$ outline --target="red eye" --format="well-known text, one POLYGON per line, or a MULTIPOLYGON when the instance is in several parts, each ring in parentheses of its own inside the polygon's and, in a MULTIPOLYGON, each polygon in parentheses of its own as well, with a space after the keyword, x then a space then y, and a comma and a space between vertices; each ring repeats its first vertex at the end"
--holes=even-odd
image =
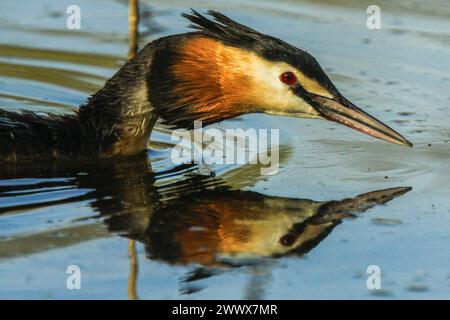
POLYGON ((287 71, 289 72, 284 72, 284 73, 280 75, 280 80, 287 85, 291 86, 295 86, 293 85, 297 84, 297 78, 293 72, 287 71))

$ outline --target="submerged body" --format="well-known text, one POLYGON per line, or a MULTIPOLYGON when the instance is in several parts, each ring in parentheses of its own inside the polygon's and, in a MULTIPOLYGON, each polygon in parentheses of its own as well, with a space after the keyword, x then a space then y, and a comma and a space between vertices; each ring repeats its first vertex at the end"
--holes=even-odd
POLYGON ((150 43, 106 82, 104 87, 96 93, 73 115, 40 115, 30 112, 19 113, 0 110, 0 163, 21 161, 107 158, 136 155, 145 152, 152 129, 157 119, 162 119, 165 123, 175 127, 191 128, 195 120, 201 120, 205 125, 248 113, 263 113, 296 117, 325 119, 334 121, 375 137, 399 144, 411 146, 409 142, 396 132, 356 107, 340 94, 315 59, 307 53, 280 40, 263 34, 237 23, 217 12, 208 12, 215 20, 210 20, 194 11, 191 15, 183 14, 197 31, 158 39, 150 43))

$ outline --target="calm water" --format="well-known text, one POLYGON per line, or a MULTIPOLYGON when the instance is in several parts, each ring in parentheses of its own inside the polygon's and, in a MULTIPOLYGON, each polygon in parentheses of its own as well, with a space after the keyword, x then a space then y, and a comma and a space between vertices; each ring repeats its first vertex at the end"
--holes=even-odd
MULTIPOLYGON (((238 20, 306 49, 316 57, 345 96, 378 118, 390 124, 415 144, 413 150, 378 141, 331 123, 253 115, 223 123, 218 128, 233 127, 280 128, 281 171, 275 176, 261 177, 257 165, 214 167, 215 177, 207 175, 211 169, 193 166, 176 167, 170 160, 170 132, 160 125, 153 134, 148 157, 94 164, 36 164, 32 167, 5 167, 0 170, 0 298, 126 299, 137 296, 144 299, 272 298, 276 299, 345 298, 377 299, 382 298, 450 298, 450 123, 450 4, 446 1, 379 1, 382 12, 382 30, 370 31, 365 27, 367 5, 373 1, 217 1, 153 1, 142 2, 141 45, 160 36, 186 31, 186 23, 178 14, 188 8, 218 9, 238 20), (68 265, 80 266, 82 274, 82 290, 67 290, 66 285, 68 265), (366 268, 378 264, 382 273, 382 290, 368 290, 366 268), (131 253, 130 239, 135 240, 135 258, 131 253)), ((126 61, 127 50, 127 1, 78 0, 82 13, 82 31, 70 31, 65 28, 66 7, 74 1, 1 1, 0 13, 0 108, 71 113, 126 61)))

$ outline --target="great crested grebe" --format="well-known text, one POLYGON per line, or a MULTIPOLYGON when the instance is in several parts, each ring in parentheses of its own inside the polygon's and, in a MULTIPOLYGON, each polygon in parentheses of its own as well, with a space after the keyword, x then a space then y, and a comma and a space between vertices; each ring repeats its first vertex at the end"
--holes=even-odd
POLYGON ((247 113, 263 113, 303 118, 325 119, 337 122, 377 138, 401 145, 412 146, 410 142, 395 131, 358 108, 340 94, 318 63, 310 54, 276 38, 258 32, 234 21, 216 11, 208 11, 209 19, 193 10, 191 14, 181 14, 191 22, 192 32, 164 37, 151 42, 123 67, 73 115, 60 115, 50 114, 43 116, 27 111, 16 113, 0 109, 0 163, 39 160, 108 158, 134 155, 145 152, 152 129, 157 119, 161 118, 163 122, 174 127, 192 128, 194 120, 202 120, 204 125, 235 117, 247 113))

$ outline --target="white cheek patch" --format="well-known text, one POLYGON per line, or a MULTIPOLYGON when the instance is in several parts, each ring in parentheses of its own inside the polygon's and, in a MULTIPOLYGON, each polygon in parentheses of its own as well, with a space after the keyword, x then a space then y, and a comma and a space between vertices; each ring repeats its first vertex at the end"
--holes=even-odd
POLYGON ((280 80, 280 75, 288 71, 293 71, 299 79, 303 76, 291 66, 283 62, 277 63, 257 57, 252 60, 251 70, 254 83, 255 98, 263 109, 261 111, 269 114, 280 115, 287 115, 298 116, 308 118, 313 118, 318 116, 318 112, 302 99, 294 94, 291 88, 280 80))
POLYGON ((279 76, 288 69, 288 66, 284 64, 277 64, 263 60, 260 58, 253 60, 252 71, 253 78, 255 82, 256 91, 259 96, 259 100, 264 103, 267 107, 278 109, 284 109, 299 103, 297 98, 290 89, 290 87, 280 81, 279 76))
POLYGON ((289 71, 295 74, 300 84, 306 91, 329 98, 334 98, 334 95, 321 85, 315 80, 305 75, 300 71, 288 64, 283 62, 278 62, 268 61, 259 57, 253 59, 253 72, 256 78, 262 80, 267 84, 270 84, 274 92, 281 94, 286 91, 290 87, 279 80, 279 76, 285 72, 289 71))

